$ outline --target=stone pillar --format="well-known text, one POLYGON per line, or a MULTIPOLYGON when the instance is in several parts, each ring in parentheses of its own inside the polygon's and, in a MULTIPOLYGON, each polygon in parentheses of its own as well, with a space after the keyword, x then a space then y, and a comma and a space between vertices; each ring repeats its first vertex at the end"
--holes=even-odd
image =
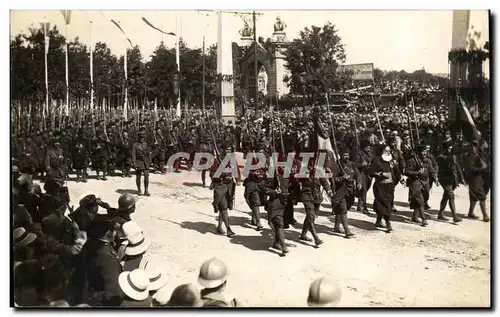
MULTIPOLYGON (((232 28, 226 23, 227 16, 219 11, 218 14, 218 31, 217 54, 217 73, 227 76, 233 76, 232 46, 231 37, 232 28)), ((235 114, 234 91, 233 82, 221 81, 218 86, 219 108, 218 112, 224 121, 232 121, 234 124, 236 116, 235 114)))
MULTIPOLYGON (((453 10, 452 33, 452 45, 451 50, 457 50, 466 49, 466 43, 469 27, 470 11, 466 10, 453 10)), ((466 84, 467 72, 468 65, 464 63, 450 63, 450 88, 449 92, 450 96, 449 111, 449 121, 455 121, 457 105, 455 98, 456 91, 459 87, 463 88, 466 84)))
POLYGON ((276 83, 277 93, 278 91, 279 96, 282 96, 289 93, 289 88, 284 82, 284 76, 289 73, 285 66, 285 62, 283 54, 282 54, 280 49, 277 49, 275 53, 276 83))

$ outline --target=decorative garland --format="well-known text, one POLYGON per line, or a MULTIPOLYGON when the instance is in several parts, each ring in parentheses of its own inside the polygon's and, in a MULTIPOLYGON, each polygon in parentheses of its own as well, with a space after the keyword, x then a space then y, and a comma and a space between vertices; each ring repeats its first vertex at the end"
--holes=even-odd
POLYGON ((215 76, 215 81, 218 82, 233 82, 234 80, 234 76, 232 75, 220 74, 220 73, 215 76))
POLYGON ((448 61, 454 64, 459 64, 466 63, 476 65, 483 63, 487 59, 489 58, 489 53, 485 51, 478 49, 470 51, 463 49, 453 50, 449 52, 448 57, 448 61))

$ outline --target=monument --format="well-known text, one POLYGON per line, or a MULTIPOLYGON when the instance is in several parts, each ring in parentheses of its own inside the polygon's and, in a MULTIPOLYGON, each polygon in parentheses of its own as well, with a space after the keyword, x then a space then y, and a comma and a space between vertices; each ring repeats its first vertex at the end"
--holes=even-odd
MULTIPOLYGON (((250 99, 255 98, 255 77, 257 74, 259 83, 266 83, 265 88, 264 95, 274 100, 280 96, 288 93, 289 89, 284 82, 283 79, 287 72, 285 65, 284 57, 282 52, 286 47, 288 43, 285 31, 286 25, 278 16, 274 25, 274 31, 271 39, 265 42, 262 40, 254 46, 251 37, 253 34, 247 23, 244 28, 240 31, 242 44, 245 49, 245 53, 240 62, 240 69, 242 73, 242 86, 247 93, 250 99), (255 58, 257 61, 257 69, 261 71, 255 75, 255 58), (265 73, 267 76, 267 81, 260 78, 265 79, 265 73)), ((261 92, 261 86, 257 89, 261 92)))
POLYGON ((228 18, 225 14, 219 11, 218 13, 218 30, 217 53, 217 72, 221 77, 218 84, 218 92, 219 102, 217 106, 216 112, 219 118, 222 118, 225 122, 230 121, 235 122, 235 110, 233 76, 232 46, 231 37, 232 28, 228 27, 224 20, 228 18))

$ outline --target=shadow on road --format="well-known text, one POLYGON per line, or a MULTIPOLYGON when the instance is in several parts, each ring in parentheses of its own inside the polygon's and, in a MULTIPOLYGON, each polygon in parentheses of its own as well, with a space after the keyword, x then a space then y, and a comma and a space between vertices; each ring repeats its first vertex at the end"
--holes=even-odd
POLYGON ((203 184, 199 183, 191 182, 183 182, 182 184, 183 186, 192 187, 197 187, 204 188, 203 184))
POLYGON ((244 236, 236 234, 235 236, 231 237, 230 241, 231 243, 241 245, 251 250, 267 250, 271 252, 269 249, 273 241, 271 237, 272 233, 271 229, 265 229, 260 232, 260 235, 256 236, 244 236))
POLYGON ((352 226, 356 228, 365 230, 372 231, 379 230, 375 227, 374 223, 363 220, 357 219, 349 219, 349 226, 352 226))
POLYGON ((199 222, 183 221, 180 225, 181 228, 186 229, 193 230, 198 232, 202 234, 208 234, 206 233, 216 234, 216 227, 215 223, 199 222))
POLYGON ((127 193, 133 194, 136 195, 138 194, 138 191, 135 189, 117 189, 115 192, 121 195, 127 193))

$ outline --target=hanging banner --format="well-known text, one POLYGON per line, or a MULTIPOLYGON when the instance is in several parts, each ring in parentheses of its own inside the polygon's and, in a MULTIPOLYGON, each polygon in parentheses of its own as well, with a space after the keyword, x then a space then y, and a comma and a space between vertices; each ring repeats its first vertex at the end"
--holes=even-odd
POLYGON ((336 73, 348 72, 352 72, 352 79, 355 80, 373 80, 374 78, 373 71, 374 73, 374 64, 372 63, 366 63, 362 64, 338 65, 336 73))

